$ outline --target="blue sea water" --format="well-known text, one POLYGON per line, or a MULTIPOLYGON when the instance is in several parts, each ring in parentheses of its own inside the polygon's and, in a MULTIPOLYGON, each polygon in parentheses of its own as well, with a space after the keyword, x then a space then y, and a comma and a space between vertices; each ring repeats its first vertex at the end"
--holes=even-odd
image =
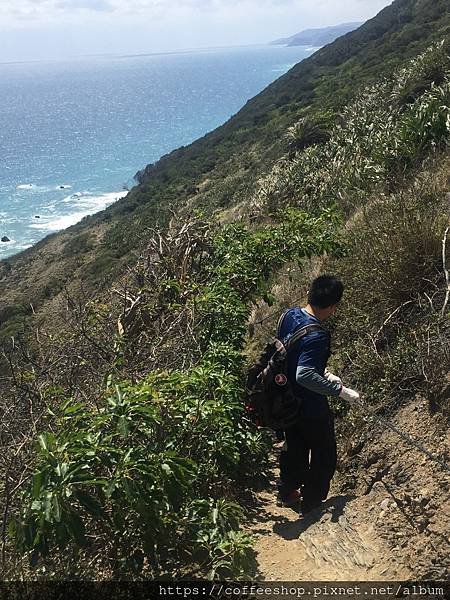
POLYGON ((137 171, 175 148, 187 144, 223 123, 248 100, 302 59, 311 54, 312 50, 300 47, 253 47, 205 50, 156 55, 91 57, 63 62, 47 62, 0 64, 0 237, 7 236, 11 242, 0 243, 0 259, 27 248, 50 233, 69 226, 107 206, 126 193, 125 188, 133 185, 133 177, 137 171))

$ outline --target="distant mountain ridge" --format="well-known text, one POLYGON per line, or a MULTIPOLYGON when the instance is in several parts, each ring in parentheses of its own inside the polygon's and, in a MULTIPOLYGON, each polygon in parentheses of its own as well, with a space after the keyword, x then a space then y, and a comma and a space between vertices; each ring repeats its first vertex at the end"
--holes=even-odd
POLYGON ((322 46, 331 43, 339 37, 356 29, 364 23, 360 22, 351 22, 328 27, 309 29, 304 30, 292 36, 275 40, 270 43, 270 45, 303 46, 322 46))

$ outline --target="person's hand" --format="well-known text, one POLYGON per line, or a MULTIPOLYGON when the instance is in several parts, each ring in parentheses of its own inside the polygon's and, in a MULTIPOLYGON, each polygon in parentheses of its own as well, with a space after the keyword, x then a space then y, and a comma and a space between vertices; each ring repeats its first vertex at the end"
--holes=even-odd
POLYGON ((326 370, 325 369, 324 378, 326 379, 330 382, 335 383, 339 383, 341 386, 342 384, 342 380, 337 376, 331 373, 330 371, 326 370))
POLYGON ((356 391, 352 389, 344 387, 343 387, 339 395, 339 396, 345 400, 352 406, 354 406, 360 399, 360 394, 356 391))

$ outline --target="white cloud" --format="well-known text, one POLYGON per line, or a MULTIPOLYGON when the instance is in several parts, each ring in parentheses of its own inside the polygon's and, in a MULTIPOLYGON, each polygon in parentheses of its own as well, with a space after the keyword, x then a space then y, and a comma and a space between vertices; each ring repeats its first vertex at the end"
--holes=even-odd
POLYGON ((109 1, 105 0, 61 0, 56 3, 55 7, 61 9, 66 10, 70 10, 74 11, 82 9, 97 12, 110 12, 114 10, 113 5, 109 1))
POLYGON ((261 43, 280 37, 294 34, 304 28, 325 26, 349 21, 364 20, 373 16, 392 0, 281 0, 0 0, 0 27, 2 43, 0 50, 0 61, 18 58, 62 57, 75 54, 159 51, 192 47, 261 43))
MULTIPOLYGON (((311 12, 311 3, 313 10, 325 10, 335 14, 342 6, 342 0, 317 0, 313 3, 309 0, 0 0, 0 15, 11 23, 22 19, 42 21, 54 18, 64 18, 61 13, 76 15, 81 11, 86 13, 113 12, 118 16, 125 15, 166 17, 188 13, 193 14, 197 12, 221 14, 225 13, 246 14, 251 15, 252 11, 276 12, 292 10, 295 14, 301 11, 311 12)), ((359 12, 364 12, 367 7, 370 12, 376 12, 380 7, 390 2, 383 0, 348 0, 349 7, 359 7, 359 12)))

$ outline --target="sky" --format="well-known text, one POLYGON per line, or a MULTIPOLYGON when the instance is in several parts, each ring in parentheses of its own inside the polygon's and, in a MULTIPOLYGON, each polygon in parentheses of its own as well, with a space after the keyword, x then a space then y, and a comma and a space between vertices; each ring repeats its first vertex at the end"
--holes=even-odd
POLYGON ((120 54, 174 51, 184 49, 259 44, 290 35, 307 28, 328 26, 346 22, 363 21, 372 17, 393 0, 0 0, 0 62, 53 59, 95 54, 120 54))

